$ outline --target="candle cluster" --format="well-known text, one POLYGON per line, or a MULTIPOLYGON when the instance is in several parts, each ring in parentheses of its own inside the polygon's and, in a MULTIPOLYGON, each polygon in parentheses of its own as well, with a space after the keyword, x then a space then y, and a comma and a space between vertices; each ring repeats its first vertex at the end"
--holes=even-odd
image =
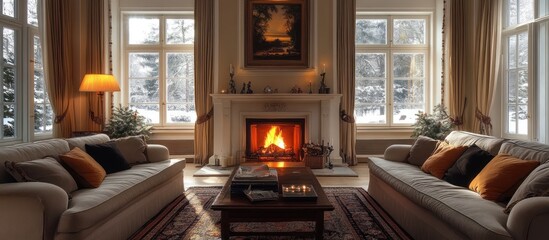
POLYGON ((283 191, 286 193, 304 193, 311 192, 312 190, 312 186, 308 185, 295 185, 291 184, 293 185, 285 186, 283 187, 283 191))

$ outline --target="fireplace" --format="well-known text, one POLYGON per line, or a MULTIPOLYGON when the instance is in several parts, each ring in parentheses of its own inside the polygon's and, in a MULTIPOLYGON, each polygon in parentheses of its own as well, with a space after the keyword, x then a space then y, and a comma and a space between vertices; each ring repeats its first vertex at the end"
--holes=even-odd
POLYGON ((293 161, 302 161, 301 147, 304 142, 305 136, 305 118, 285 118, 281 119, 259 118, 246 118, 246 161, 282 161, 286 162, 293 161))

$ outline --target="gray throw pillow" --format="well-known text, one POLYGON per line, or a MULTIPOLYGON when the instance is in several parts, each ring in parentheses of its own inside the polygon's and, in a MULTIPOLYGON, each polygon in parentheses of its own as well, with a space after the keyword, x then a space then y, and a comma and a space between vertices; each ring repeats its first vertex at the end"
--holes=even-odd
POLYGON ((146 150, 147 146, 143 136, 128 136, 130 137, 125 137, 112 140, 114 142, 115 142, 118 149, 121 153, 125 160, 131 165, 145 163, 149 162, 146 156, 146 150))
POLYGON ((8 173, 19 182, 41 182, 50 183, 59 186, 69 194, 78 189, 76 182, 67 170, 56 160, 50 157, 45 157, 47 158, 21 162, 6 161, 5 166, 8 173))
POLYGON ((544 196, 549 196, 549 163, 546 163, 539 166, 530 173, 518 188, 512 197, 504 211, 506 213, 510 213, 511 209, 519 202, 523 200, 531 197, 544 196))
POLYGON ((413 146, 411 147, 409 156, 407 160, 410 164, 418 166, 422 166, 426 159, 430 157, 436 148, 439 142, 440 141, 424 136, 419 136, 416 140, 413 146))

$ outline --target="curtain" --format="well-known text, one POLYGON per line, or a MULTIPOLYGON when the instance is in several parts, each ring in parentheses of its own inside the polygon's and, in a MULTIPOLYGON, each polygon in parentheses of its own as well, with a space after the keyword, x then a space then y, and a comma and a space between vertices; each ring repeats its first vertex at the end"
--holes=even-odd
POLYGON ((208 164, 208 159, 213 153, 213 103, 210 94, 213 93, 213 53, 214 5, 215 0, 195 0, 195 45, 194 49, 195 73, 195 107, 198 118, 195 123, 194 144, 194 162, 203 165, 208 164))
POLYGON ((356 150, 356 126, 354 117, 355 85, 355 30, 356 0, 346 0, 344 1, 337 1, 337 67, 338 91, 342 96, 340 107, 340 142, 341 148, 340 153, 344 162, 350 165, 357 165, 356 150))
MULTIPOLYGON (((105 45, 104 47, 105 33, 104 31, 106 22, 104 12, 105 3, 104 0, 89 0, 83 1, 87 4, 86 9, 87 13, 86 34, 84 38, 86 40, 85 44, 86 54, 86 60, 85 64, 86 70, 85 74, 93 73, 104 74, 105 62, 105 45)), ((96 116, 102 116, 104 120, 105 111, 101 112, 98 105, 99 97, 96 92, 90 92, 88 93, 84 93, 87 99, 90 116, 92 113, 96 116)), ((91 121, 91 117, 86 117, 86 125, 88 131, 102 131, 101 124, 91 121)), ((104 106, 100 109, 105 109, 104 106)))
POLYGON ((474 126, 474 131, 483 134, 491 135, 492 126, 489 114, 494 95, 494 89, 497 83, 500 61, 500 42, 501 38, 500 34, 501 24, 501 20, 500 16, 502 5, 501 1, 481 0, 475 2, 479 10, 477 14, 478 23, 476 28, 475 51, 475 59, 478 63, 474 70, 474 74, 476 82, 476 110, 474 126))
POLYGON ((72 71, 74 68, 72 61, 73 50, 71 46, 72 25, 70 1, 60 0, 43 0, 44 12, 44 43, 45 69, 49 96, 55 116, 53 131, 54 137, 66 138, 71 136, 75 124, 73 115, 73 111, 71 111, 74 94, 78 88, 73 86, 72 71))
POLYGON ((467 104, 466 93, 466 73, 465 38, 465 12, 465 5, 464 0, 449 0, 450 4, 446 3, 445 14, 446 19, 444 32, 445 34, 446 57, 445 61, 447 72, 445 75, 448 86, 448 109, 450 117, 457 129, 462 130, 464 122, 464 112, 467 104))

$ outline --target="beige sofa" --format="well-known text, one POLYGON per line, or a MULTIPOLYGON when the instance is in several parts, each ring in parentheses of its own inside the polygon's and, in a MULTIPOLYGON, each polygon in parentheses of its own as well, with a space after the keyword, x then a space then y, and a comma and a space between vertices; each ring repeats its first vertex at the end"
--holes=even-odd
MULTIPOLYGON (((504 213, 505 204, 484 200, 477 194, 465 188, 453 185, 447 182, 425 173, 417 166, 407 163, 406 159, 411 149, 411 145, 393 145, 386 150, 384 158, 371 157, 369 162, 370 176, 368 192, 414 239, 547 239, 549 232, 549 197, 532 197, 519 202, 508 214, 504 213)), ((509 140, 459 131, 454 131, 445 140, 453 145, 469 145, 474 144, 494 155, 498 153, 505 153, 521 159, 539 160, 542 164, 549 160, 549 146, 543 144, 513 140, 509 140)))
POLYGON ((134 165, 129 169, 107 175, 99 187, 95 188, 80 189, 71 193, 71 200, 63 189, 53 184, 34 182, 15 182, 4 169, 4 161, 27 161, 67 153, 74 145, 84 149, 84 144, 94 144, 109 141, 109 137, 103 133, 97 135, 68 139, 52 139, 31 143, 27 143, 0 148, 0 238, 5 239, 126 239, 161 210, 165 206, 183 192, 183 169, 186 165, 184 160, 169 159, 169 153, 167 148, 161 145, 147 144, 146 152, 148 163, 134 165))

